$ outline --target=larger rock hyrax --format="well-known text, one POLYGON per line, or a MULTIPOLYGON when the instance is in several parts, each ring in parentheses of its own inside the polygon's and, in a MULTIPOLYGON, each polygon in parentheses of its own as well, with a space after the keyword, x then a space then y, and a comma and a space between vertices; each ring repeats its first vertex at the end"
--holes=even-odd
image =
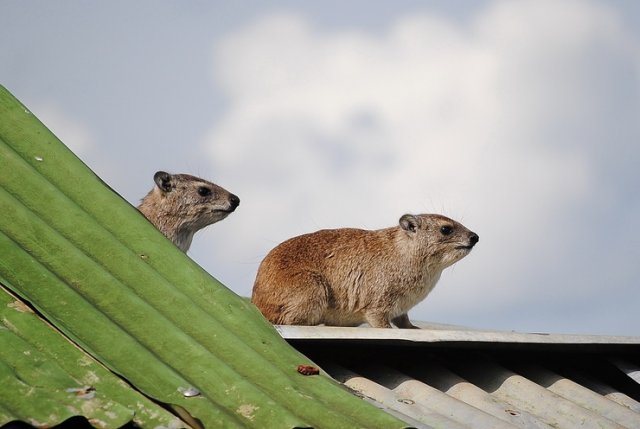
POLYGON ((224 219, 238 207, 240 200, 237 196, 217 185, 200 178, 186 174, 170 174, 163 171, 157 171, 154 176, 155 186, 143 199, 138 207, 139 211, 167 237, 185 253, 189 248, 194 235, 200 229, 224 219))
POLYGON ((267 255, 260 265, 253 289, 252 301, 269 321, 275 324, 310 325, 356 326, 366 322, 373 327, 390 328, 391 322, 400 328, 417 328, 409 320, 407 311, 424 299, 434 287, 444 269, 466 256, 478 241, 480 237, 459 223, 441 215, 429 214, 416 215, 406 214, 400 218, 398 226, 379 230, 343 229, 323 230, 289 239, 276 247, 267 255))

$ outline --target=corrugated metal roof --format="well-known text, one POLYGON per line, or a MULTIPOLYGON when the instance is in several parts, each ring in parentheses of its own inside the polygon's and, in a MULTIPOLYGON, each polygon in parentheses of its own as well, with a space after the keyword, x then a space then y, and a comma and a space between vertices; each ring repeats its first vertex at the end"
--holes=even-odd
POLYGON ((251 305, 222 286, 165 239, 135 209, 110 190, 16 100, 0 86, 0 201, 3 211, 0 221, 0 383, 0 426, 12 421, 24 421, 36 426, 50 426, 75 415, 87 417, 93 426, 112 428, 131 420, 143 426, 272 427, 388 428, 405 426, 458 428, 555 427, 640 427, 640 355, 638 338, 501 333, 432 326, 417 330, 305 327, 278 327, 279 332, 304 355, 293 351, 251 305), (311 364, 309 357, 364 400, 352 396, 325 376, 303 376, 296 371, 298 364, 311 364), (150 415, 167 407, 183 418, 150 415), (383 409, 385 414, 367 406, 366 402, 383 409))
POLYGON ((96 427, 120 427, 133 421, 140 427, 184 428, 186 424, 127 384, 69 341, 41 318, 22 300, 0 286, 0 424, 13 421, 23 421, 37 427, 50 427, 76 416, 83 416, 96 427))
POLYGON ((284 326, 276 327, 281 335, 335 378, 359 394, 417 427, 475 428, 640 428, 640 338, 544 334, 530 334, 473 330, 449 326, 421 324, 420 330, 284 326))
MULTIPOLYGON (((111 190, 6 90, 0 86, 0 283, 24 304, 33 307, 41 318, 57 329, 48 333, 72 342, 121 381, 155 403, 173 411, 193 427, 290 427, 374 428, 405 427, 406 424, 354 397, 325 375, 304 376, 297 371, 298 364, 312 364, 307 358, 290 347, 263 318, 257 309, 219 283, 167 240, 133 207, 111 190)), ((30 347, 31 333, 19 339, 19 332, 6 325, 0 336, 7 346, 0 347, 0 374, 10 383, 19 383, 39 366, 50 368, 46 382, 51 386, 55 401, 49 401, 46 395, 19 396, 40 387, 32 383, 12 396, 5 384, 0 388, 0 426, 15 419, 43 426, 59 423, 69 414, 55 413, 57 405, 73 407, 72 414, 92 418, 94 411, 90 413, 65 394, 69 384, 85 384, 71 374, 87 360, 69 361, 69 346, 62 355, 42 352, 43 347, 64 345, 60 340, 48 338, 40 348, 30 347), (16 346, 37 354, 33 359, 16 360, 16 346), (37 411, 54 416, 45 422, 28 418, 37 411)), ((86 392, 102 400, 90 403, 98 407, 114 406, 122 415, 140 412, 125 397, 123 391, 107 390, 97 384, 88 386, 86 392)), ((116 428, 123 419, 115 418, 98 425, 95 418, 89 421, 98 427, 116 428)), ((33 330, 43 327, 33 320, 33 330)))

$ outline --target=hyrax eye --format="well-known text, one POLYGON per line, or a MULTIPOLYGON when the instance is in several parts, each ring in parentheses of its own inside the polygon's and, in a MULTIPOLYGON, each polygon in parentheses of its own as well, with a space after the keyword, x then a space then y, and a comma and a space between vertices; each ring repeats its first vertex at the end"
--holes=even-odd
POLYGON ((440 232, 444 235, 447 236, 449 235, 453 232, 454 228, 450 225, 445 225, 440 228, 440 232))
POLYGON ((203 186, 198 188, 198 194, 203 197, 210 196, 212 192, 211 189, 203 186))

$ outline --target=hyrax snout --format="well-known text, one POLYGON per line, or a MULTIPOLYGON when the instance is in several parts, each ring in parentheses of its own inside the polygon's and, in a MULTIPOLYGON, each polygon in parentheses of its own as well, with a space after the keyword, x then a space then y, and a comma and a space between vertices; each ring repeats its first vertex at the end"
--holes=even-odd
POLYGON ((416 328, 408 319, 408 311, 427 296, 437 282, 443 270, 466 256, 479 240, 478 235, 457 222, 441 215, 431 214, 412 215, 407 214, 401 217, 396 227, 378 230, 346 229, 323 230, 289 239, 270 251, 260 265, 253 288, 252 301, 269 321, 275 324, 354 326, 367 322, 373 327, 390 328, 392 323, 401 328, 416 328))
POLYGON ((185 252, 189 249, 194 235, 200 229, 224 219, 238 207, 240 199, 220 186, 200 178, 186 174, 172 174, 162 171, 157 171, 154 176, 155 186, 143 199, 138 207, 141 213, 159 229, 164 235, 185 252))

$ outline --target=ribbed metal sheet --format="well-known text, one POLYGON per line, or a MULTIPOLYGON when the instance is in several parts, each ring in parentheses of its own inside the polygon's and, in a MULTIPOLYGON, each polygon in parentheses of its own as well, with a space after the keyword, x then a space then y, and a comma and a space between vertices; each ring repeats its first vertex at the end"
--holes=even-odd
POLYGON ((392 411, 417 427, 486 429, 495 428, 640 428, 640 337, 619 337, 531 334, 471 330, 462 328, 422 324, 422 330, 278 326, 280 334, 334 377, 358 394, 375 401, 379 407, 392 411))
POLYGON ((40 317, 23 301, 8 291, 0 283, 0 424, 15 421, 24 421, 35 427, 51 427, 77 416, 82 416, 94 426, 100 428, 118 428, 132 422, 141 427, 187 428, 188 426, 159 405, 150 400, 102 366, 89 355, 73 344, 40 317))
MULTIPOLYGON (((130 400, 132 390, 180 416, 182 423, 170 416, 169 423, 197 428, 299 428, 303 427, 362 428, 402 428, 406 424, 349 394, 325 374, 309 375, 298 372, 298 365, 311 365, 308 359, 287 345, 256 308, 219 283, 158 232, 139 212, 111 190, 6 90, 0 86, 0 284, 25 307, 36 309, 38 316, 26 331, 0 328, 0 425, 20 420, 43 428, 62 422, 69 416, 87 417, 92 426, 110 429, 130 420, 139 423, 137 402, 130 400), (84 385, 81 367, 86 362, 75 358, 70 341, 119 383, 128 383, 129 389, 102 389, 107 383, 84 385), (45 321, 55 328, 38 348, 32 342, 45 321), (67 345, 63 354, 50 354, 46 348, 67 345), (68 396, 74 392, 95 396, 93 401, 68 396), (31 354, 20 360, 23 350, 31 354)), ((4 312, 9 317, 16 317, 14 310, 4 312)), ((156 427, 156 423, 143 423, 145 427, 156 427)))

